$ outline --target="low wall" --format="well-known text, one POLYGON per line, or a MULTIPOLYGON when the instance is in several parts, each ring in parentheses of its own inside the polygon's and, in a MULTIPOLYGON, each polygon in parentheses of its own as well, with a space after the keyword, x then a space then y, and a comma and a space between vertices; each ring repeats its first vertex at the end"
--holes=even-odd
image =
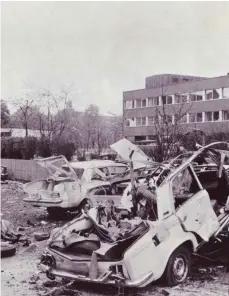
POLYGON ((1 159, 1 165, 5 166, 7 167, 7 171, 9 175, 9 179, 12 179, 24 181, 32 181, 36 179, 42 179, 47 177, 48 175, 48 171, 44 168, 40 167, 34 160, 30 160, 10 159, 1 159))

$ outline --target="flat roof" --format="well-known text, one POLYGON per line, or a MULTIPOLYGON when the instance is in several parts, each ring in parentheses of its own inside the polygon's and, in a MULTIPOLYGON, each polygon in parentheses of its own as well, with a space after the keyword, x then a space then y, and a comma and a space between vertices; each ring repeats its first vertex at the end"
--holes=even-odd
MULTIPOLYGON (((164 88, 171 87, 176 87, 182 85, 188 85, 198 83, 202 83, 200 82, 208 80, 213 80, 228 77, 228 82, 229 80, 229 75, 221 75, 223 76, 219 76, 213 77, 205 78, 198 80, 183 82, 174 84, 164 85, 164 88)), ((155 86, 157 87, 145 88, 144 88, 132 90, 123 91, 123 93, 129 93, 139 91, 146 91, 160 89, 163 87, 161 86, 155 86)), ((150 75, 149 77, 145 77, 147 78, 151 77, 150 75)))

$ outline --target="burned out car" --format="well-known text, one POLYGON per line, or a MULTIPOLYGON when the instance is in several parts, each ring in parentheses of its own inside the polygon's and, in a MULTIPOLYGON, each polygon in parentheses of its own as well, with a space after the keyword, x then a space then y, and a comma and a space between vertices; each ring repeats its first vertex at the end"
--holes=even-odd
POLYGON ((117 174, 124 172, 128 167, 124 164, 106 160, 97 160, 77 162, 71 162, 70 164, 64 156, 53 156, 51 157, 37 160, 37 163, 48 170, 49 177, 27 183, 24 187, 24 191, 28 193, 28 197, 24 198, 24 201, 30 203, 31 205, 41 207, 41 206, 46 207, 49 214, 56 215, 59 213, 63 213, 67 210, 72 210, 74 211, 84 206, 87 196, 94 194, 109 194, 111 190, 110 182, 109 180, 117 174))
POLYGON ((42 258, 41 268, 49 278, 53 279, 57 276, 69 278, 81 281, 136 287, 142 287, 162 277, 172 286, 184 282, 189 274, 191 263, 191 254, 197 252, 200 245, 210 240, 219 231, 228 227, 228 221, 219 219, 220 215, 220 210, 224 209, 227 218, 229 189, 228 177, 223 166, 224 156, 213 148, 213 144, 200 149, 176 167, 172 166, 157 178, 157 185, 145 190, 145 194, 140 195, 136 204, 133 195, 131 212, 136 205, 147 208, 147 200, 151 197, 150 210, 143 220, 138 214, 127 219, 120 214, 116 214, 114 208, 108 204, 103 207, 99 206, 90 208, 81 215, 61 228, 53 230, 42 258), (206 183, 204 178, 197 174, 194 169, 195 160, 202 155, 209 157, 216 163, 217 169, 215 187, 205 187, 206 183))

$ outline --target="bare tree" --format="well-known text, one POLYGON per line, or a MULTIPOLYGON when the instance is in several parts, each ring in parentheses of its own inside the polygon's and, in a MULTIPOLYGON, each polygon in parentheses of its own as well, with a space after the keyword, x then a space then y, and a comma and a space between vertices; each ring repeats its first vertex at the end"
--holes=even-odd
POLYGON ((54 141, 62 135, 68 124, 68 114, 69 98, 69 90, 61 90, 59 93, 55 94, 48 90, 44 89, 39 93, 39 112, 37 113, 39 124, 39 129, 42 137, 47 137, 50 141, 54 141))
POLYGON ((10 113, 7 105, 2 99, 1 102, 1 127, 8 127, 9 124, 11 119, 10 117, 10 113))
POLYGON ((187 113, 192 109, 192 104, 186 104, 186 100, 184 95, 176 94, 179 99, 178 104, 172 104, 172 101, 169 105, 167 101, 166 101, 168 96, 164 95, 164 90, 162 86, 162 106, 157 106, 155 109, 155 113, 152 120, 152 124, 154 129, 155 135, 155 149, 154 153, 157 161, 165 161, 172 155, 170 154, 178 152, 181 140, 186 130, 185 125, 185 120, 187 113))
POLYGON ((29 97, 28 95, 24 98, 18 99, 13 102, 13 105, 17 106, 19 110, 19 116, 21 116, 21 121, 22 125, 25 130, 25 135, 27 138, 28 134, 29 124, 30 114, 30 110, 34 102, 34 99, 29 97))

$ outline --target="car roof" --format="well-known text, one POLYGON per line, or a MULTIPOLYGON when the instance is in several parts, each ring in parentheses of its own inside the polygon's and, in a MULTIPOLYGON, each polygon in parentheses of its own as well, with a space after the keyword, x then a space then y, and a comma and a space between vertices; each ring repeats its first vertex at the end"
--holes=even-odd
POLYGON ((70 165, 74 168, 80 168, 84 169, 91 168, 97 168, 111 166, 126 166, 126 165, 122 163, 118 163, 110 160, 91 160, 89 161, 71 162, 70 161, 70 165))

